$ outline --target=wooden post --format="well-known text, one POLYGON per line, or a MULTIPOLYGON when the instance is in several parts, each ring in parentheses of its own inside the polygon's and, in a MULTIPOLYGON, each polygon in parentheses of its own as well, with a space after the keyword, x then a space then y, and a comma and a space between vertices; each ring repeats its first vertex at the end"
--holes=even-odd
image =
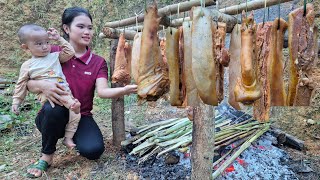
MULTIPOLYGON (((122 97, 118 98, 112 99, 112 107, 111 105, 112 113, 112 123, 113 141, 113 145, 117 147, 117 148, 121 148, 121 141, 125 140, 125 136, 124 111, 124 97, 122 97)), ((114 70, 115 62, 116 51, 117 51, 118 40, 112 40, 110 43, 110 74, 109 79, 111 82, 111 78, 114 70)), ((111 88, 122 87, 117 83, 111 83, 111 88)))
POLYGON ((191 173, 191 180, 201 180, 212 179, 214 150, 214 115, 215 107, 201 103, 199 107, 194 107, 193 112, 193 128, 192 137, 191 160, 191 164, 192 168, 191 173))

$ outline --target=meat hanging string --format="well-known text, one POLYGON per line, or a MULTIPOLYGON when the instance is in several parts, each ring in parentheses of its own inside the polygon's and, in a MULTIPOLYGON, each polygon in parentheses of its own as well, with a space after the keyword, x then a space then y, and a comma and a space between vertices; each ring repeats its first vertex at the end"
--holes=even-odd
POLYGON ((277 30, 281 29, 280 28, 280 16, 281 18, 280 9, 281 9, 280 4, 280 0, 278 0, 278 25, 277 30))
POLYGON ((265 21, 266 7, 266 0, 265 0, 264 7, 264 12, 263 21, 262 28, 264 25, 265 21))

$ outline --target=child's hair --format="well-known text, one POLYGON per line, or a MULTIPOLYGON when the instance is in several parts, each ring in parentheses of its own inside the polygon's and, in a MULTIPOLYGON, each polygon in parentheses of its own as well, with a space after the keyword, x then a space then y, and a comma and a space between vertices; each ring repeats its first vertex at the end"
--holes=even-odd
POLYGON ((84 8, 80 7, 72 7, 65 9, 62 15, 62 23, 61 28, 64 34, 63 36, 65 39, 69 39, 69 35, 64 31, 63 26, 65 24, 70 27, 70 26, 73 21, 75 17, 82 15, 84 15, 90 18, 90 19, 92 23, 92 17, 88 10, 84 8))
POLYGON ((42 27, 38 25, 34 24, 26 24, 21 27, 20 28, 18 31, 18 35, 20 43, 23 44, 27 42, 27 36, 30 32, 35 31, 42 31, 46 32, 46 30, 42 27))

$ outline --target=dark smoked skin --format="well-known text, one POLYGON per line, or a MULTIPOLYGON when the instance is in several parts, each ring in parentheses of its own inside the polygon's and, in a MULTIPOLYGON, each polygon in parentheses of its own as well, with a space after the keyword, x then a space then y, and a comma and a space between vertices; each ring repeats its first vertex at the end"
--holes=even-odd
POLYGON ((226 28, 226 24, 224 23, 218 23, 218 27, 217 31, 214 35, 215 48, 215 52, 217 57, 216 61, 216 88, 218 100, 218 102, 221 102, 223 100, 224 90, 224 67, 228 66, 230 60, 230 56, 228 51, 225 47, 226 28))
POLYGON ((313 79, 317 79, 316 75, 318 74, 314 68, 316 67, 317 53, 317 28, 314 23, 315 15, 314 9, 312 4, 307 4, 306 13, 305 18, 303 15, 303 7, 299 8, 295 10, 289 14, 289 19, 288 38, 290 57, 290 73, 288 98, 288 105, 301 106, 309 106, 311 97, 313 93, 314 88, 314 84, 313 79))
POLYGON ((256 35, 257 65, 257 74, 260 76, 257 76, 257 80, 259 83, 261 87, 262 91, 262 97, 254 102, 254 118, 261 122, 265 122, 269 120, 270 102, 270 78, 269 73, 270 75, 270 63, 271 57, 270 59, 271 43, 271 34, 273 22, 265 22, 264 24, 262 23, 258 24, 256 35))

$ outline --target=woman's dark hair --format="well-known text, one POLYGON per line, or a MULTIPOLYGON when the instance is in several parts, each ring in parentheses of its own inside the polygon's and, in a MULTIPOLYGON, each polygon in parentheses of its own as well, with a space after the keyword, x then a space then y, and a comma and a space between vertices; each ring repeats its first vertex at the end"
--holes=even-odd
POLYGON ((71 7, 66 9, 65 9, 62 15, 62 23, 61 28, 63 32, 64 35, 62 36, 66 39, 69 39, 69 35, 64 31, 63 26, 65 24, 70 27, 70 26, 73 21, 75 17, 82 15, 84 15, 90 18, 90 19, 92 23, 92 18, 88 10, 84 8, 80 7, 71 7))

